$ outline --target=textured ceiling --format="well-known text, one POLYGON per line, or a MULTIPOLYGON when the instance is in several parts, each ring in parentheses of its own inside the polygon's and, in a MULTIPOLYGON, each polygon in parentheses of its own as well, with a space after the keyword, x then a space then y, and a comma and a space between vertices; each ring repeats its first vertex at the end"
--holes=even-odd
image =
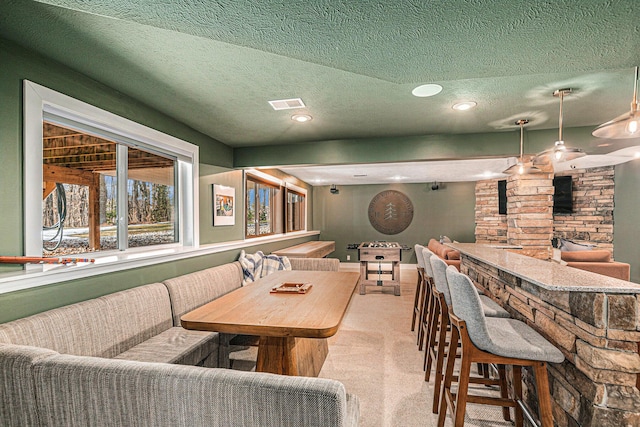
POLYGON ((640 62, 640 10, 637 0, 571 0, 543 1, 533 0, 365 1, 268 1, 46 0, 3 0, 0 4, 0 36, 51 57, 87 75, 141 101, 231 146, 295 143, 322 140, 452 133, 481 133, 515 128, 514 121, 525 116, 531 120, 530 130, 557 128, 558 103, 551 93, 559 87, 574 87, 575 93, 565 99, 565 127, 595 126, 628 110, 633 86, 632 67, 640 62), (290 120, 291 111, 273 111, 266 101, 301 96, 314 120, 300 125, 290 120), (439 82, 445 89, 433 98, 417 98, 410 94, 416 84, 439 82), (449 108, 456 101, 474 99, 478 108, 458 114, 449 108))

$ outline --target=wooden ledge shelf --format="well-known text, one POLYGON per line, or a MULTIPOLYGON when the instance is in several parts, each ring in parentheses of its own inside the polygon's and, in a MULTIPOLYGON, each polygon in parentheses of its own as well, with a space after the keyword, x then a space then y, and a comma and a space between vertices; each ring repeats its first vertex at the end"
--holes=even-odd
POLYGON ((291 258, 323 258, 335 251, 335 241, 311 241, 308 242, 274 251, 273 254, 280 256, 285 256, 291 258))

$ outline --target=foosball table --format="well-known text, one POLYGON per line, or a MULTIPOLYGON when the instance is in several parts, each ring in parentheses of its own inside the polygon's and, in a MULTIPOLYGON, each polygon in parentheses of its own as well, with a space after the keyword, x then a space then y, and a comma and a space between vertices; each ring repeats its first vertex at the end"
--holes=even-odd
POLYGON ((385 242, 376 241, 372 242, 362 242, 358 248, 358 253, 360 264, 360 278, 359 291, 363 296, 366 292, 366 286, 392 286, 394 290, 394 295, 400 296, 400 266, 402 246, 395 242, 385 242), (386 276, 384 280, 382 276, 386 276), (389 274, 391 278, 388 278, 389 274))

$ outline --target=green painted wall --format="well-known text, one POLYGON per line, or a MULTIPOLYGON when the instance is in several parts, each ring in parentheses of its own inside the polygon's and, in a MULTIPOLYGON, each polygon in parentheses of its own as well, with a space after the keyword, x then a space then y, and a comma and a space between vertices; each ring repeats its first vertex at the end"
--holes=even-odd
POLYGON ((244 237, 244 207, 243 184, 243 173, 239 170, 207 175, 203 176, 201 172, 199 183, 200 221, 200 244, 208 244, 229 241, 242 240, 244 237), (235 225, 214 226, 213 219, 213 188, 214 184, 227 186, 235 188, 235 208, 234 212, 235 220, 235 225))
POLYGON ((474 218, 475 200, 475 183, 441 183, 439 190, 433 191, 430 184, 363 185, 353 186, 338 186, 339 194, 331 194, 328 186, 315 187, 314 196, 314 211, 315 225, 321 232, 320 240, 335 240, 337 250, 329 256, 339 258, 342 262, 346 262, 346 256, 350 254, 351 262, 358 262, 358 250, 346 250, 348 243, 378 240, 394 241, 410 247, 411 251, 403 251, 402 263, 416 263, 413 247, 416 243, 426 244, 430 238, 446 235, 461 242, 474 242, 475 222, 474 218), (390 188, 404 193, 412 202, 414 210, 413 220, 407 229, 396 235, 386 235, 379 232, 372 227, 368 219, 368 207, 373 197, 380 192, 390 188))
MULTIPOLYGON (((22 186, 22 107, 23 80, 27 79, 103 109, 200 146, 200 162, 227 167, 232 167, 232 152, 231 148, 184 125, 124 95, 67 68, 51 60, 41 57, 5 40, 0 39, 0 62, 2 69, 0 76, 0 154, 3 165, 0 169, 0 210, 4 219, 0 222, 0 255, 23 255, 22 195, 19 190, 22 186)), ((0 266, 0 273, 21 268, 13 266, 0 266)))
POLYGON ((631 282, 640 283, 640 229, 638 221, 640 209, 640 159, 615 166, 614 227, 614 257, 616 261, 625 262, 631 264, 631 282))

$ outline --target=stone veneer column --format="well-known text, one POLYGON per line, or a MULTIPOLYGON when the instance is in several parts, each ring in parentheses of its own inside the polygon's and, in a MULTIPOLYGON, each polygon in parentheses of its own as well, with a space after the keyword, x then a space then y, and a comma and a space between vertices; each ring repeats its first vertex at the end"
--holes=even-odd
POLYGON ((475 191, 476 198, 475 209, 475 238, 476 243, 491 244, 507 244, 507 216, 499 214, 498 180, 486 180, 476 182, 475 191))
POLYGON ((550 259, 552 255, 551 239, 553 238, 553 196, 554 192, 553 181, 553 172, 510 176, 507 180, 507 243, 524 247, 519 252, 525 255, 541 259, 550 259))

